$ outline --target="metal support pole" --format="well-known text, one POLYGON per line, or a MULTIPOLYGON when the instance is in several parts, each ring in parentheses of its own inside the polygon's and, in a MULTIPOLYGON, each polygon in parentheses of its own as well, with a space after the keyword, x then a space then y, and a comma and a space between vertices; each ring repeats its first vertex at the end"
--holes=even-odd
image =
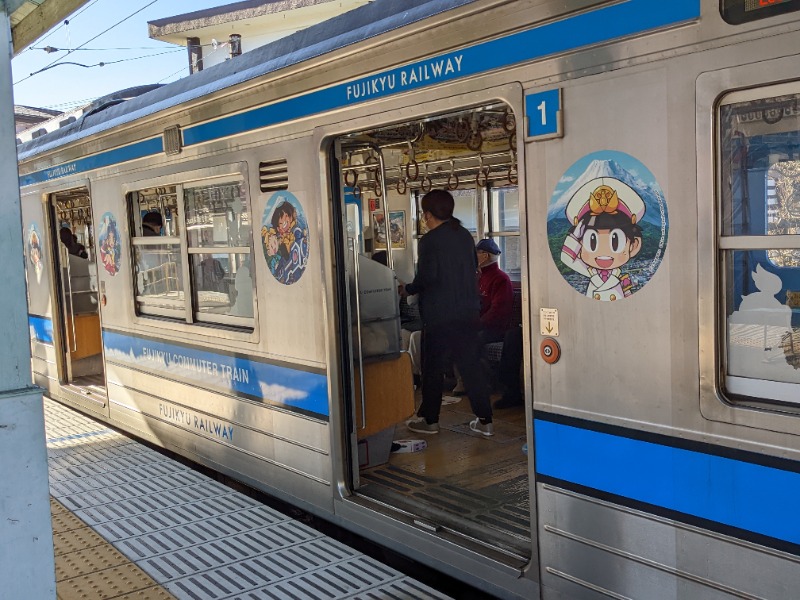
POLYGON ((203 49, 199 37, 187 37, 187 47, 189 59, 189 72, 192 74, 203 70, 203 49))
POLYGON ((241 46, 241 35, 237 34, 232 34, 229 36, 230 54, 230 58, 233 58, 237 56, 241 55, 242 51, 241 46))
POLYGON ((55 600, 55 575, 46 450, 41 389, 32 386, 29 333, 25 287, 21 209, 16 155, 11 68, 12 47, 10 21, 3 9, 0 13, 0 46, 3 50, 0 60, 0 154, 6 157, 0 165, 0 253, 4 258, 0 263, 0 278, 5 292, 0 297, 0 337, 4 342, 0 347, 0 483, 0 581, 2 585, 1 597, 55 600))

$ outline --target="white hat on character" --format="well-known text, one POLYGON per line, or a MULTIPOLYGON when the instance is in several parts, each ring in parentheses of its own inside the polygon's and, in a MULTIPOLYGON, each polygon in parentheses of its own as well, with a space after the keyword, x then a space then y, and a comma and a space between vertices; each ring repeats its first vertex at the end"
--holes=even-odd
POLYGON ((580 187, 571 198, 566 208, 566 215, 571 225, 575 225, 588 213, 599 215, 603 213, 613 214, 622 213, 631 219, 632 224, 639 224, 644 216, 646 208, 644 202, 638 193, 622 181, 611 177, 599 177, 591 180, 580 187))

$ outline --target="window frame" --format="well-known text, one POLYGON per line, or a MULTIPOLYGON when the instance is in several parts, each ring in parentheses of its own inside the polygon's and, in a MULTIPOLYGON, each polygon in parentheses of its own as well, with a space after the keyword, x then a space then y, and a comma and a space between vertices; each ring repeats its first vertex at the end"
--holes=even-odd
MULTIPOLYGON (((716 351, 718 359, 717 376, 717 389, 724 399, 734 405, 754 407, 776 411, 786 409, 800 413, 800 401, 791 399, 800 397, 800 383, 796 383, 733 375, 728 374, 728 348, 727 281, 731 253, 785 249, 800 249, 800 234, 759 235, 747 234, 737 234, 732 231, 726 231, 724 197, 724 164, 722 130, 722 113, 723 107, 750 101, 800 94, 800 81, 785 84, 765 85, 748 89, 727 91, 719 95, 714 110, 714 144, 716 188, 714 249, 714 260, 716 264, 716 351)), ((767 211, 766 188, 764 210, 767 211)))
POLYGON ((131 297, 131 308, 135 322, 164 329, 189 332, 193 335, 203 334, 243 341, 258 342, 259 320, 258 315, 256 249, 253 228, 255 202, 251 192, 252 187, 245 161, 188 171, 126 183, 122 188, 125 211, 130 233, 131 297), (203 313, 204 317, 198 320, 194 306, 196 288, 191 270, 190 254, 214 254, 215 247, 190 247, 186 224, 184 189, 216 184, 238 182, 243 186, 247 207, 250 213, 250 246, 220 248, 226 251, 230 249, 248 253, 251 258, 250 277, 252 283, 253 317, 243 317, 224 315, 215 315, 209 318, 210 313, 203 313), (176 315, 176 311, 153 309, 141 313, 137 295, 135 247, 160 245, 166 243, 179 244, 184 292, 181 315, 176 315), (146 189, 174 186, 178 211, 178 236, 141 236, 141 217, 135 219, 132 193, 146 189))

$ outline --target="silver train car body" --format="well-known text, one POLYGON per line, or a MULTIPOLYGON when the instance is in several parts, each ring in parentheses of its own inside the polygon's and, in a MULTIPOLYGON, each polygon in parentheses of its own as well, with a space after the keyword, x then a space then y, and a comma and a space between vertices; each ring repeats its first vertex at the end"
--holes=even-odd
MULTIPOLYGON (((800 586, 800 517, 795 507, 800 485, 800 381, 759 369, 794 341, 799 325, 743 319, 762 355, 737 359, 736 316, 768 296, 792 312, 791 261, 800 245, 795 229, 758 231, 758 192, 766 215, 775 203, 764 181, 791 184, 798 119, 800 23, 797 1, 754 4, 705 0, 643 1, 433 0, 426 2, 376 2, 326 24, 100 112, 18 148, 34 377, 48 395, 361 534, 501 598, 790 598, 800 586), (516 247, 524 350, 524 456, 511 435, 526 500, 517 529, 495 535, 489 516, 463 527, 436 506, 375 494, 359 450, 367 410, 365 294, 356 277, 371 277, 358 232, 350 238, 348 205, 386 216, 404 201, 405 246, 389 249, 400 279, 412 276, 416 192, 445 184, 460 167, 445 143, 413 147, 420 131, 468 128, 477 121, 505 131, 493 147, 488 135, 464 161, 462 180, 479 189, 475 233, 503 239, 508 254, 516 247), (628 267, 586 271, 592 234, 572 228, 588 211, 623 213, 645 233, 625 233, 628 267), (737 170, 772 132, 775 126, 789 150, 763 146, 768 166, 746 181, 737 170), (91 255, 86 266, 69 257, 57 234, 67 222, 91 255), (206 260, 222 262, 226 291, 198 286, 206 260), (157 243, 143 234, 141 217, 156 206, 166 227, 157 243), (519 218, 503 230, 489 214, 501 195, 519 218), (270 219, 285 200, 296 209, 290 229, 270 219), (146 260, 158 254, 177 257, 150 270, 146 260), (779 283, 748 273, 775 270, 781 266, 779 283), (634 266, 632 254, 650 254, 634 266)), ((393 288, 391 276, 374 289, 393 288)), ((482 465, 488 480, 497 465, 482 465)))

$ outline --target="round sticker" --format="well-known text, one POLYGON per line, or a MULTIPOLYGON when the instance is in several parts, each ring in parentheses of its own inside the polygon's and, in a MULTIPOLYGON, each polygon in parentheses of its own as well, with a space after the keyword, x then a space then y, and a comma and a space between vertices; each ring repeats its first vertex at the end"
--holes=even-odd
POLYGON ((277 281, 286 285, 291 285, 300 279, 306 267, 308 258, 308 225, 301 204, 291 192, 282 191, 274 194, 268 201, 263 215, 261 232, 263 251, 271 272, 277 281))
POLYGON ((116 219, 112 213, 106 212, 102 217, 99 224, 99 233, 98 237, 99 245, 99 255, 101 263, 106 272, 113 276, 120 270, 120 259, 121 247, 116 219))
POLYGON ((27 242, 27 251, 28 259, 37 276, 41 274, 43 267, 43 253, 41 237, 36 223, 32 223, 28 229, 27 242))
POLYGON ((627 298, 640 289, 650 280, 660 264, 666 248, 668 227, 667 209, 662 190, 650 171, 637 159, 622 152, 606 150, 587 155, 572 165, 563 175, 553 193, 548 209, 547 222, 549 243, 555 264, 564 278, 575 290, 594 300, 613 301, 627 298))

